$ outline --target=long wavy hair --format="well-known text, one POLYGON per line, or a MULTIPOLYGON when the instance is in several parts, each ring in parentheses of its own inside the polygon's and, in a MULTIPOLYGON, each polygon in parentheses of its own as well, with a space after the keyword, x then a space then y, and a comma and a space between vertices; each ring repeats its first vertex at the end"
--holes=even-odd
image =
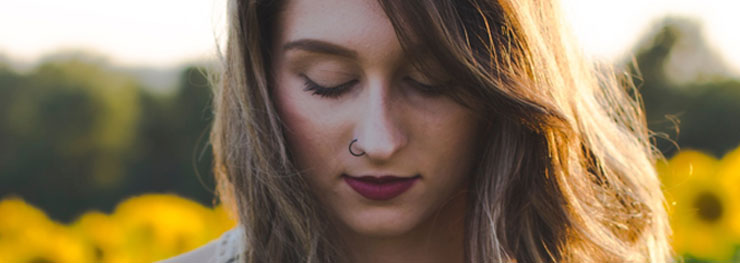
MULTIPOLYGON (((651 144, 640 97, 635 88, 607 68, 598 68, 585 60, 574 46, 559 14, 559 3, 554 0, 429 0, 406 1, 378 0, 394 27, 403 48, 426 42, 423 52, 441 64, 455 78, 448 94, 475 110, 488 125, 488 129, 479 140, 484 147, 472 177, 465 227, 465 262, 670 262, 673 256, 668 241, 670 230, 654 165, 661 156, 651 144)), ((271 90, 271 54, 274 26, 282 1, 254 0, 228 0, 228 37, 217 84, 214 89, 214 121, 210 139, 214 154, 214 168, 219 196, 232 210, 246 234, 246 262, 347 262, 347 255, 331 236, 326 213, 295 166, 287 147, 282 124, 276 111, 271 90)))

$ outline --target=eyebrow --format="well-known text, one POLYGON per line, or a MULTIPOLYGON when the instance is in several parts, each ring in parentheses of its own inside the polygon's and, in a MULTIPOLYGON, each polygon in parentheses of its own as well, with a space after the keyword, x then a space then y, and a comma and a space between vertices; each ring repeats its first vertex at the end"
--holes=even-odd
POLYGON ((292 41, 287 43, 283 46, 283 50, 288 51, 286 50, 298 49, 311 52, 318 53, 340 56, 355 59, 357 58, 357 52, 353 50, 343 47, 339 45, 319 40, 309 39, 299 39, 301 40, 292 41))

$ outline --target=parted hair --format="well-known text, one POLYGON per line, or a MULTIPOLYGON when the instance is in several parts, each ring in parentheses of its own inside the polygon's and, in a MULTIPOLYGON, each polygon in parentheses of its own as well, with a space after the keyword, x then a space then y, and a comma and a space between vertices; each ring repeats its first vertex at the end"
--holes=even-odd
MULTIPOLYGON (((650 132, 646 126, 641 99, 635 87, 607 67, 599 67, 585 60, 573 43, 559 12, 559 2, 551 0, 378 0, 393 26, 403 49, 420 47, 423 55, 442 66, 453 78, 445 93, 480 115, 487 128, 479 140, 482 146, 471 178, 465 224, 465 261, 471 263, 496 262, 668 262, 672 260, 672 252, 668 242, 670 231, 654 163, 662 157, 651 144, 650 132)), ((283 2, 268 0, 228 0, 228 37, 213 97, 214 119, 210 139, 214 155, 214 172, 220 199, 229 207, 246 231, 246 262, 348 262, 343 247, 332 236, 325 211, 294 164, 286 143, 283 125, 273 102, 271 58, 276 20, 283 2)), ((426 60, 414 62, 423 69, 429 67, 426 60)))

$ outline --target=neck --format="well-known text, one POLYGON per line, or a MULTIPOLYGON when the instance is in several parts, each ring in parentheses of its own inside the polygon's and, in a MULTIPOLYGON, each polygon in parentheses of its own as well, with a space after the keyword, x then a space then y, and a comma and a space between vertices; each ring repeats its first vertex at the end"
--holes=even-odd
POLYGON ((378 238, 345 233, 341 235, 349 251, 349 255, 353 263, 377 262, 400 263, 412 262, 447 263, 464 263, 464 246, 466 194, 462 192, 441 208, 426 221, 407 233, 399 236, 378 238))

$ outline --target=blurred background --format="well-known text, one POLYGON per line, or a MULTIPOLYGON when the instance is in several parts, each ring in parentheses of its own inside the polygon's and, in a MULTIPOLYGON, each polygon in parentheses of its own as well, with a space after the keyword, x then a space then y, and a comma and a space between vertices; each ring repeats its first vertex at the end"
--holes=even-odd
MULTIPOLYGON (((233 226, 233 221, 215 201, 208 135, 211 118, 210 86, 205 74, 208 68, 218 63, 217 52, 224 39, 224 0, 95 1, 89 0, 48 1, 30 0, 6 2, 0 10, 0 205, 0 262, 146 262, 166 258, 200 246, 233 226)), ((597 63, 610 64, 632 76, 643 97, 649 126, 654 133, 654 143, 670 161, 656 163, 663 183, 674 232, 674 249, 689 262, 740 262, 740 104, 740 35, 735 28, 740 25, 738 1, 700 0, 605 1, 563 0, 564 13, 585 53, 597 63)))

